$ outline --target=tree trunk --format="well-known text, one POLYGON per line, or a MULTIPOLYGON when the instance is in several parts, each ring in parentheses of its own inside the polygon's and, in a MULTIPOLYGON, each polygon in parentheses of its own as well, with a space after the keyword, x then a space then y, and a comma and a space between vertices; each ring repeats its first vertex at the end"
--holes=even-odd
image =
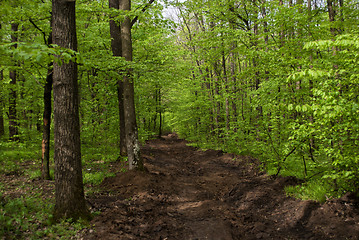
MULTIPOLYGON (((4 135, 5 134, 4 121, 3 112, 3 108, 4 102, 3 101, 2 92, 0 92, 0 137, 4 135)), ((4 72, 0 71, 0 80, 4 79, 3 78, 3 73, 4 72)))
MULTIPOLYGON (((336 14, 334 9, 333 2, 335 0, 327 0, 327 7, 328 11, 329 19, 330 22, 334 22, 335 20, 335 18, 336 14)), ((332 25, 330 29, 333 36, 337 35, 336 34, 336 30, 332 25)))
POLYGON ((158 106, 159 108, 158 99, 158 93, 157 89, 158 87, 156 84, 155 91, 155 112, 153 118, 153 129, 149 129, 149 130, 153 130, 153 132, 156 132, 157 122, 158 106))
POLYGON ((161 90, 159 87, 158 92, 158 101, 159 111, 158 109, 159 117, 159 125, 158 138, 161 138, 162 134, 162 114, 161 99, 161 90))
MULTIPOLYGON (((222 52, 222 65, 223 75, 225 87, 225 103, 226 121, 226 127, 227 133, 230 129, 230 115, 229 96, 229 83, 227 74, 226 59, 224 50, 222 52)), ((225 47, 223 41, 222 42, 222 46, 223 50, 225 47)))
MULTIPOLYGON (((134 97, 134 85, 132 73, 132 69, 127 68, 123 78, 124 94, 125 118, 126 140, 128 161, 129 163, 129 170, 134 169, 143 170, 143 160, 141 159, 137 128, 135 108, 134 97)), ((126 61, 131 62, 132 60, 132 50, 131 27, 131 21, 127 15, 121 25, 122 52, 122 54, 126 61)), ((119 8, 125 11, 130 11, 131 7, 131 0, 122 0, 119 8)))
MULTIPOLYGON (((5 133, 4 123, 4 119, 3 115, 4 105, 3 92, 0 92, 0 137, 4 135, 5 133)), ((0 81, 4 80, 3 79, 3 70, 0 70, 0 81)), ((0 30, 2 26, 1 27, 1 22, 0 25, 0 30)))
MULTIPOLYGON (((72 220, 76 220, 80 218, 89 218, 89 212, 86 207, 83 186, 80 137, 78 84, 77 79, 77 63, 72 61, 68 63, 63 62, 59 65, 55 60, 53 74, 54 118, 54 144, 55 180, 55 203, 54 216, 55 220, 66 218, 72 218, 72 220)), ((53 25, 52 27, 54 44, 77 51, 76 23, 75 16, 75 0, 52 0, 53 25)))
MULTIPOLYGON (((233 118, 232 122, 235 123, 239 122, 238 121, 237 104, 237 98, 238 100, 237 94, 238 96, 237 90, 238 92, 237 85, 236 70, 235 60, 235 56, 233 52, 231 52, 230 55, 230 62, 231 76, 233 88, 232 91, 232 110, 233 114, 232 118, 233 118)), ((237 132, 237 127, 234 127, 233 131, 236 132, 237 132)), ((235 47, 234 45, 233 49, 235 47)), ((240 72, 240 69, 239 70, 240 72)))
MULTIPOLYGON (((42 179, 51 180, 49 165, 50 153, 50 136, 51 116, 52 108, 51 104, 52 96, 53 72, 53 63, 51 62, 48 66, 47 76, 44 88, 43 101, 44 101, 43 122, 43 126, 42 149, 42 154, 41 175, 42 179)), ((52 42, 52 32, 50 32, 47 40, 47 44, 49 47, 52 42)), ((52 26, 52 18, 50 22, 52 26)))
MULTIPOLYGON (((11 79, 10 84, 11 85, 9 99, 9 136, 10 140, 14 141, 18 141, 19 139, 19 126, 17 116, 16 104, 17 100, 16 81, 17 83, 17 74, 16 70, 12 70, 9 74, 11 79)), ((11 37, 11 41, 13 42, 17 42, 18 40, 17 34, 18 28, 18 24, 16 23, 12 23, 11 26, 12 33, 11 37)), ((14 47, 17 48, 17 44, 15 44, 14 47)), ((16 63, 15 66, 17 65, 16 63)))
MULTIPOLYGON (((4 121, 3 112, 4 102, 2 94, 2 92, 0 92, 0 137, 4 135, 5 134, 4 121)), ((3 72, 1 69, 0 74, 0 81, 3 80, 3 72)))
MULTIPOLYGON (((117 82, 118 97, 119 111, 120 134, 120 154, 121 156, 125 156, 127 151, 126 146, 125 122, 124 117, 125 117, 124 108, 123 84, 123 83, 122 79, 117 82)), ((122 56, 122 49, 121 30, 119 24, 114 21, 115 20, 110 20, 111 45, 113 54, 113 56, 122 56)), ((109 0, 109 6, 110 8, 119 9, 119 0, 109 0)))
MULTIPOLYGON (((50 145, 50 132, 51 118, 51 114, 52 108, 51 103, 52 87, 53 81, 52 62, 48 67, 48 71, 46 81, 44 88, 44 93, 43 97, 44 103, 43 122, 43 126, 42 149, 42 163, 41 167, 42 179, 46 179, 49 180, 51 179, 49 167, 50 145)), ((48 44, 51 44, 50 40, 48 44)), ((49 41, 51 38, 50 36, 49 41)))

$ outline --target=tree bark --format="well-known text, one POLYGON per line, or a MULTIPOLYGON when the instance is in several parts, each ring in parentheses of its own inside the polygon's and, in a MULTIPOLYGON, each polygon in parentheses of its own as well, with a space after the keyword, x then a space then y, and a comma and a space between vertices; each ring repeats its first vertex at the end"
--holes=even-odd
MULTIPOLYGON (((44 102, 43 121, 43 125, 42 148, 42 154, 41 175, 42 179, 51 180, 49 164, 50 160, 50 136, 51 116, 52 108, 51 104, 52 96, 53 74, 53 63, 51 62, 48 66, 47 76, 44 88, 43 100, 44 102)), ((46 38, 45 42, 49 47, 52 43, 52 32, 50 32, 46 43, 46 38)), ((52 25, 52 18, 49 24, 52 25)))
MULTIPOLYGON (((119 80, 117 83, 118 96, 119 112, 120 134, 120 154, 121 156, 125 156, 127 152, 126 145, 125 122, 124 104, 123 87, 123 81, 119 80)), ((113 55, 114 56, 122 56, 122 49, 121 30, 120 25, 114 21, 115 20, 110 19, 110 26, 111 44, 113 55)), ((119 0, 109 0, 109 6, 110 8, 119 9, 119 0)))
MULTIPOLYGON (((89 218, 90 214, 86 207, 83 186, 80 137, 78 84, 77 79, 77 63, 72 61, 68 63, 63 62, 59 64, 60 59, 54 62, 53 79, 54 113, 54 144, 55 180, 55 203, 54 216, 55 220, 66 218, 70 218, 74 220, 81 218, 89 218)), ((75 0, 53 0, 52 4, 53 22, 52 27, 54 44, 64 48, 68 48, 77 51, 77 45, 76 27, 75 12, 75 0)))
MULTIPOLYGON (((16 70, 12 70, 9 74, 11 79, 10 84, 11 85, 9 99, 9 139, 13 141, 18 141, 19 139, 19 126, 17 116, 17 112, 16 107, 17 103, 17 93, 16 89, 17 81, 17 74, 16 70)), ((11 26, 12 33, 11 37, 11 41, 13 42, 17 42, 18 40, 17 34, 18 28, 18 24, 16 23, 12 23, 11 26)), ((14 47, 17 48, 17 44, 15 44, 14 47)), ((16 63, 15 66, 17 65, 16 63)))
MULTIPOLYGON (((139 144, 135 110, 134 95, 134 85, 132 73, 132 68, 127 68, 123 78, 124 93, 125 119, 126 137, 127 153, 129 165, 129 170, 134 169, 143 170, 143 161, 141 157, 139 144)), ((122 52, 123 56, 127 62, 132 62, 132 49, 131 26, 131 20, 127 15, 121 25, 122 52)), ((131 10, 131 0, 122 0, 120 3, 120 9, 126 11, 126 12, 131 10)))
MULTIPOLYGON (((4 123, 3 110, 3 104, 4 106, 2 94, 0 91, 0 137, 4 135, 5 133, 4 123)), ((3 78, 3 73, 4 72, 0 71, 0 80, 4 79, 3 78)))
MULTIPOLYGON (((3 111, 4 105, 3 92, 0 92, 0 137, 4 135, 5 133, 4 122, 3 111)), ((1 70, 0 73, 0 81, 4 80, 3 79, 3 70, 1 70)), ((0 30, 2 26, 1 27, 1 22, 0 25, 0 30)))
MULTIPOLYGON (((334 22, 335 20, 336 13, 334 8, 333 3, 334 0, 327 0, 327 5, 329 20, 330 22, 334 22)), ((330 28, 330 29, 333 36, 337 35, 336 34, 336 29, 333 27, 330 28)))
POLYGON ((159 87, 158 92, 158 101, 159 111, 158 109, 159 117, 159 125, 158 138, 161 138, 162 134, 162 123, 163 119, 162 114, 162 108, 161 103, 162 105, 161 100, 162 102, 161 95, 161 90, 159 87))
MULTIPOLYGON (((42 179, 46 179, 49 180, 51 179, 49 166, 50 150, 49 144, 50 142, 50 135, 51 115, 52 109, 51 102, 53 78, 53 74, 52 65, 54 64, 50 63, 48 67, 48 71, 46 81, 44 88, 44 93, 43 97, 44 103, 43 122, 43 126, 42 149, 42 158, 41 173, 42 179)), ((51 44, 50 40, 48 44, 51 44)), ((51 39, 51 37, 48 38, 51 39)))

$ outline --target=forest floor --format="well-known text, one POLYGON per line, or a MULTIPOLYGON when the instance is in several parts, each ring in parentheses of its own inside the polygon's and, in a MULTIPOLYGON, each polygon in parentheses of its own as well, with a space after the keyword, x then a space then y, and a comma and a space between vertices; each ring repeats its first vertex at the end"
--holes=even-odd
POLYGON ((93 228, 84 230, 82 234, 82 239, 146 239, 191 240, 211 239, 215 240, 252 239, 359 239, 359 202, 347 195, 340 199, 330 200, 323 204, 312 201, 303 201, 286 196, 283 187, 299 183, 294 178, 284 177, 273 178, 260 171, 258 161, 249 157, 236 156, 213 150, 203 150, 188 146, 186 141, 178 139, 173 133, 160 139, 148 141, 143 148, 143 155, 147 172, 126 171, 117 173, 116 177, 106 178, 100 186, 100 192, 90 195, 88 199, 93 211, 102 212, 91 221, 93 228))

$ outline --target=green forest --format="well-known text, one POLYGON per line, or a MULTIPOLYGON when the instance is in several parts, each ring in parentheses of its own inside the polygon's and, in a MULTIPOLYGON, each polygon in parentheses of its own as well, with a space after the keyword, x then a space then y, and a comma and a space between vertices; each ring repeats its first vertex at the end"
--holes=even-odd
POLYGON ((300 184, 286 187, 286 194, 296 198, 321 202, 341 197, 347 193, 359 193, 359 3, 355 0, 168 0, 0 0, 0 236, 10 239, 68 238, 85 226, 87 221, 73 222, 78 219, 89 219, 100 213, 90 213, 86 206, 84 195, 96 193, 98 185, 107 177, 115 176, 116 172, 141 171, 145 168, 140 148, 148 140, 174 132, 198 149, 213 149, 242 156, 250 156, 261 161, 260 169, 275 178, 280 176, 300 178, 300 184), (30 185, 34 181, 54 188, 44 194, 44 189, 30 185), (112 170, 113 162, 121 162, 123 167, 112 170))

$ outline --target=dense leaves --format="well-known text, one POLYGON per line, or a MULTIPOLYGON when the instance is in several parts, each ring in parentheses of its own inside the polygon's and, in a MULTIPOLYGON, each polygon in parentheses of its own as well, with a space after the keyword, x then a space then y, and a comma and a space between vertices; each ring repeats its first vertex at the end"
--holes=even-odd
MULTIPOLYGON (((16 108, 18 116, 20 140, 25 143, 36 138, 40 148, 41 140, 39 132, 42 122, 42 94, 50 64, 58 54, 64 62, 76 61, 79 65, 81 140, 84 148, 108 150, 107 160, 116 160, 119 141, 119 127, 117 91, 117 81, 123 77, 124 70, 129 67, 133 70, 135 85, 135 99, 140 136, 142 140, 159 135, 165 131, 176 131, 182 136, 205 148, 220 148, 226 151, 254 155, 262 160, 264 168, 271 174, 293 175, 308 182, 295 190, 308 193, 308 189, 315 185, 321 185, 321 198, 340 195, 347 191, 358 192, 359 176, 358 152, 359 138, 359 101, 358 97, 359 75, 358 63, 359 37, 358 25, 359 7, 357 1, 351 0, 338 1, 285 0, 273 1, 258 0, 182 1, 165 1, 171 6, 174 22, 162 17, 163 6, 156 0, 146 11, 142 11, 147 1, 132 1, 132 10, 126 15, 139 18, 132 28, 134 56, 131 64, 112 54, 109 22, 110 16, 119 23, 126 16, 123 12, 109 8, 106 0, 93 1, 77 0, 77 18, 78 52, 49 44, 48 39, 50 33, 51 1, 45 0, 39 1, 19 0, 1 2, 0 19, 0 113, 4 119, 6 135, 0 139, 6 144, 8 133, 8 124, 9 95, 15 88, 17 96, 16 108), (16 71, 18 78, 17 84, 13 87, 9 75, 11 71, 16 71), (19 24, 17 33, 10 30, 12 22, 19 24), (11 41, 16 34, 18 41, 11 41)), ((100 173, 95 177, 85 173, 85 182, 97 182, 105 175, 100 173)), ((16 169, 16 163, 7 160, 8 169, 16 169)), ((92 157, 85 157, 85 161, 94 161, 97 157, 95 149, 92 157)))
POLYGON ((228 1, 200 1, 192 0, 178 5, 180 24, 178 41, 186 52, 186 57, 193 67, 191 76, 182 80, 180 96, 172 95, 174 115, 171 121, 180 134, 198 142, 203 146, 219 146, 227 151, 256 155, 262 160, 269 173, 276 174, 292 175, 327 186, 324 194, 328 196, 356 190, 359 182, 358 155, 358 42, 359 36, 357 21, 359 6, 355 1, 228 1), (335 11, 329 10, 331 5, 335 11))

